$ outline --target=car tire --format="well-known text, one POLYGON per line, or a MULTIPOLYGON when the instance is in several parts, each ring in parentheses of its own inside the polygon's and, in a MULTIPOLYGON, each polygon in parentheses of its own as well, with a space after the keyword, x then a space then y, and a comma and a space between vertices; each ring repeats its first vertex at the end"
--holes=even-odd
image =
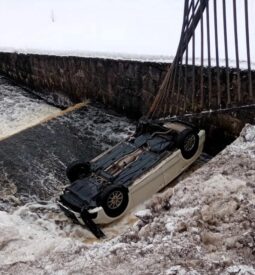
POLYGON ((67 177, 71 183, 79 179, 81 179, 85 177, 90 174, 91 170, 90 169, 90 163, 86 162, 74 161, 76 162, 73 162, 67 167, 66 172, 67 177))
POLYGON ((128 191, 125 187, 119 186, 109 186, 102 192, 101 197, 101 204, 105 212, 108 216, 113 218, 117 217, 123 213, 126 209, 128 205, 129 200, 128 191))
POLYGON ((185 159, 189 159, 193 157, 197 151, 199 143, 199 139, 198 135, 194 130, 190 129, 186 129, 180 133, 177 137, 177 146, 181 151, 182 155, 185 159))

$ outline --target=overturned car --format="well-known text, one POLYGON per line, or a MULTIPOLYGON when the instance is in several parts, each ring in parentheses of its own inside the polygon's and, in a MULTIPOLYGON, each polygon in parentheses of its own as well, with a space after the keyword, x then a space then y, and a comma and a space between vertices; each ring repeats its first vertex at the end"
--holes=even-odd
POLYGON ((166 186, 196 160, 202 152, 205 139, 205 132, 189 124, 179 121, 158 122, 156 123, 147 121, 139 124, 134 135, 88 162, 74 162, 67 168, 66 172, 67 176, 71 183, 70 186, 66 187, 58 202, 61 208, 72 220, 88 227, 97 238, 105 236, 97 224, 106 224, 111 222, 122 216, 134 207, 148 199, 154 194, 166 186))

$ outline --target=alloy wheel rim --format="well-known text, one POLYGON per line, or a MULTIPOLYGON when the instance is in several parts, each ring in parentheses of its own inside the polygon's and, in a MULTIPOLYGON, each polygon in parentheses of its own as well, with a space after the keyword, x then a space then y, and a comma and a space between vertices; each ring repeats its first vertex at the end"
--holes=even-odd
POLYGON ((115 209, 119 207, 122 203, 123 199, 123 193, 120 191, 116 191, 112 192, 109 196, 107 200, 107 204, 110 209, 115 209))
POLYGON ((193 134, 189 136, 185 139, 184 144, 184 150, 187 151, 191 151, 193 148, 195 144, 195 134, 194 136, 193 134))

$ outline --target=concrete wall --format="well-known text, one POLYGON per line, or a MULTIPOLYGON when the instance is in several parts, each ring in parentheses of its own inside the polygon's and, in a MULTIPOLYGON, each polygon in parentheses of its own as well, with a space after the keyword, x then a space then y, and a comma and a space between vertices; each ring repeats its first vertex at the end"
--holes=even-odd
MULTIPOLYGON (((55 105, 66 106, 72 102, 79 102, 87 98, 91 100, 100 102, 122 113, 126 114, 130 117, 138 118, 147 112, 154 98, 165 75, 169 65, 161 63, 128 61, 93 58, 69 57, 48 56, 42 55, 7 53, 0 53, 0 73, 9 77, 17 82, 35 90, 42 97, 52 100, 55 105)), ((234 111, 228 114, 209 115, 189 119, 206 129, 212 139, 218 136, 221 140, 225 137, 231 139, 237 135, 246 122, 255 123, 255 107, 248 110, 234 111), (219 136, 218 131, 225 134, 219 136)), ((248 103, 248 83, 247 72, 241 71, 242 87, 242 101, 248 103)), ((225 84, 225 79, 226 73, 224 68, 220 68, 222 99, 223 105, 227 100, 227 96, 225 84)), ((234 70, 230 70, 230 76, 231 98, 236 101, 236 75, 234 70)), ((213 92, 210 106, 217 106, 216 70, 212 70, 213 88, 213 92)), ((196 86, 199 86, 200 72, 199 66, 195 71, 197 80, 196 86)), ((197 93, 196 97, 198 109, 200 100, 199 93, 199 88, 196 88, 197 93)), ((192 69, 188 68, 189 79, 188 80, 191 84, 192 74, 192 69)), ((255 73, 253 70, 253 87, 255 87, 255 73)), ((207 95, 205 105, 209 106, 207 95)), ((205 85, 205 94, 207 94, 207 88, 205 85)))
MULTIPOLYGON (((64 107, 72 102, 76 103, 87 98, 93 101, 97 101, 131 117, 138 117, 147 112, 156 94, 170 64, 160 63, 116 60, 93 58, 71 57, 64 57, 28 54, 30 55, 11 53, 0 53, 0 73, 5 74, 20 84, 23 84, 39 93, 43 97, 50 98, 54 104, 59 105, 64 107)), ((186 107, 185 111, 190 112, 194 111, 198 112, 204 109, 217 108, 218 104, 217 95, 216 69, 212 69, 212 96, 210 102, 208 96, 209 92, 208 90, 206 69, 204 69, 204 107, 200 108, 201 98, 200 85, 201 73, 200 68, 196 66, 195 73, 196 82, 195 85, 195 105, 192 104, 192 93, 191 85, 188 85, 188 91, 181 91, 179 106, 184 106, 183 100, 186 100, 186 107)), ((246 104, 251 100, 248 94, 248 78, 247 72, 241 71, 242 87, 241 94, 242 98, 240 103, 237 102, 237 87, 236 74, 234 70, 230 70, 230 82, 231 100, 232 106, 236 106, 246 104)), ((226 106, 227 99, 226 82, 226 72, 223 66, 220 70, 221 96, 221 106, 226 106)), ((188 83, 192 83, 192 67, 188 67, 188 83)), ((253 87, 255 87, 255 72, 253 72, 253 87)), ((173 102, 173 106, 178 103, 173 102)))
POLYGON ((51 97, 57 103, 64 105, 69 101, 58 100, 60 96, 64 95, 73 102, 78 102, 86 98, 100 102, 116 110, 134 117, 138 117, 147 111, 165 75, 168 65, 156 63, 115 60, 92 58, 70 57, 47 56, 41 55, 6 53, 0 53, 0 73, 6 75, 17 82, 37 91, 44 97, 51 97))

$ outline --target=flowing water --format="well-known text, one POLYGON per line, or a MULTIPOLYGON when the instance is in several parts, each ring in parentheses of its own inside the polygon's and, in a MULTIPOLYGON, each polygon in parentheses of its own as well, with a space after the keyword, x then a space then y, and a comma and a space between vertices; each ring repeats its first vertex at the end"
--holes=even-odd
MULTIPOLYGON (((71 223, 58 208, 55 202, 64 186, 68 184, 65 174, 66 165, 77 158, 87 161, 103 151, 131 134, 135 126, 125 118, 110 114, 103 110, 92 106, 79 105, 64 111, 49 105, 37 97, 14 85, 4 78, 0 78, 0 114, 1 130, 0 153, 0 207, 2 211, 0 221, 11 216, 11 221, 19 224, 13 225, 14 228, 18 227, 38 227, 42 230, 48 231, 49 235, 63 235, 88 241, 96 239, 87 230, 71 223)), ((105 229, 107 235, 111 236, 121 231, 133 218, 129 217, 110 228, 105 229)), ((35 232, 41 232, 37 228, 35 232)))
POLYGON ((46 118, 58 114, 60 111, 60 109, 47 104, 42 100, 30 94, 23 89, 13 85, 6 79, 0 76, 0 140, 16 133, 24 129, 32 126, 40 122, 46 118))
MULTIPOLYGON (((111 114, 101 108, 81 104, 63 111, 46 103, 23 89, 12 84, 7 80, 0 77, 0 204, 0 272, 8 270, 8 267, 28 262, 35 262, 51 253, 64 253, 75 250, 98 241, 90 232, 80 226, 73 224, 57 207, 56 200, 64 187, 68 184, 65 174, 66 165, 77 158, 87 161, 111 146, 122 140, 134 131, 134 124, 125 118, 111 114)), ((121 220, 102 229, 109 239, 117 236, 128 229, 136 220, 135 215, 131 214, 126 216, 121 220)), ((202 157, 193 167, 190 171, 201 166, 207 159, 202 157)), ((137 209, 143 209, 143 204, 137 209)), ((182 177, 188 176, 186 172, 182 177)))

